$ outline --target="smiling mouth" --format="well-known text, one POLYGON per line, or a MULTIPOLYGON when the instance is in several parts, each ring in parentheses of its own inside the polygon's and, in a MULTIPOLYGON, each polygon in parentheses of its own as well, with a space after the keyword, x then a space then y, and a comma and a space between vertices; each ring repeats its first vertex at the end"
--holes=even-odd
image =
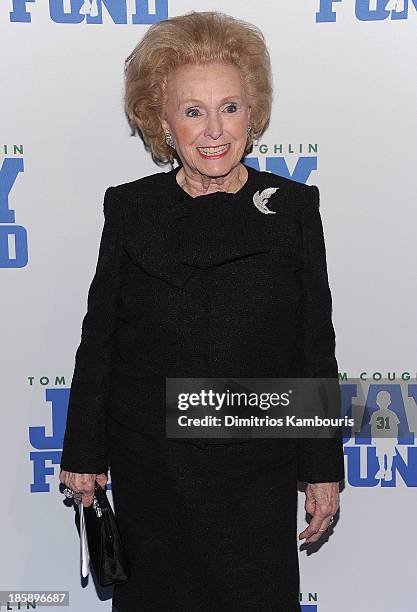
POLYGON ((197 147, 198 151, 204 156, 209 157, 218 156, 224 154, 230 147, 230 143, 224 145, 211 147, 197 147))

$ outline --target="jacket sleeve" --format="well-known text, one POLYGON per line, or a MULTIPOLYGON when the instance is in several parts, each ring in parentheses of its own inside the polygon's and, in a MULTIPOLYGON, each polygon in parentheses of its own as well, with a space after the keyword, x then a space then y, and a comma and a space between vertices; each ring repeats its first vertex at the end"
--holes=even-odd
MULTIPOLYGON (((295 359, 295 370, 299 378, 338 378, 338 366, 335 355, 335 334, 332 322, 332 299, 328 281, 326 254, 322 222, 319 210, 319 189, 312 185, 308 190, 308 196, 301 209, 301 220, 303 251, 303 293, 298 313, 295 359)), ((343 445, 340 438, 302 438, 297 440, 297 479, 308 483, 323 482, 336 482, 344 479, 344 464, 343 445)), ((340 403, 335 412, 340 413, 340 403)))
POLYGON ((109 187, 105 192, 103 208, 104 222, 95 274, 88 291, 87 310, 82 323, 81 340, 75 355, 75 366, 70 390, 66 425, 60 466, 62 470, 80 473, 99 473, 106 472, 108 468, 108 461, 106 445, 106 402, 108 397, 114 353, 116 348, 117 318, 120 289, 126 265, 127 256, 122 247, 122 211, 119 203, 115 196, 115 187, 109 187))

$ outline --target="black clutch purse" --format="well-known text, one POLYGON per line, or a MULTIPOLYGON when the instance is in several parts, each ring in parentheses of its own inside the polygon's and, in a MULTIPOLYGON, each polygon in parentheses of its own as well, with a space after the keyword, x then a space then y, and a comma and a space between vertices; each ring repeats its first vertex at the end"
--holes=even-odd
MULTIPOLYGON (((114 513, 107 497, 106 491, 95 481, 95 492, 93 502, 90 506, 82 508, 85 530, 87 537, 89 558, 99 583, 103 586, 109 586, 114 584, 126 582, 129 578, 127 561, 114 513)), ((78 509, 75 519, 80 538, 84 537, 80 529, 80 510, 78 509)))

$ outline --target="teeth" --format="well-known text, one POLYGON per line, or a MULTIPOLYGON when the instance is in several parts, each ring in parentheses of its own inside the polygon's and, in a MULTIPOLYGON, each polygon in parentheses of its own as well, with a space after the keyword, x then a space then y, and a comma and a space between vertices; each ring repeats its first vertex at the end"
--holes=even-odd
POLYGON ((229 145, 224 145, 226 146, 214 147, 198 147, 198 148, 203 154, 208 155, 213 155, 221 153, 228 149, 229 145))

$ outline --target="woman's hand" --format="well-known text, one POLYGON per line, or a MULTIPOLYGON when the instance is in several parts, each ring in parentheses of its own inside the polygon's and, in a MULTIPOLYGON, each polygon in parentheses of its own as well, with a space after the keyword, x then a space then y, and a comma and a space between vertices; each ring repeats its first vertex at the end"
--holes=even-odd
POLYGON ((106 473, 98 474, 85 474, 75 473, 63 470, 60 471, 59 480, 69 488, 74 491, 74 499, 78 504, 81 500, 84 507, 90 506, 93 503, 95 479, 104 488, 108 479, 106 473))
POLYGON ((336 513, 339 508, 339 482, 307 484, 306 492, 305 511, 313 516, 308 527, 298 535, 299 539, 307 538, 304 543, 316 542, 327 529, 332 521, 331 518, 336 513))

